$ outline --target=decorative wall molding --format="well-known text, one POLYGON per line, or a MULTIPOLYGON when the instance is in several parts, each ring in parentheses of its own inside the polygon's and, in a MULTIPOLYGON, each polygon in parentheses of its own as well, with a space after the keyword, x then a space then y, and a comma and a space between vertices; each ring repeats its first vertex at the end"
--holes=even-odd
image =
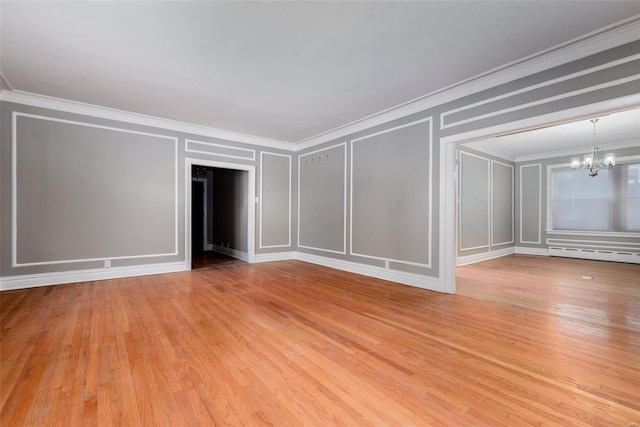
POLYGON ((349 180, 350 184, 349 188, 350 198, 349 223, 350 227, 349 234, 349 251, 350 255, 373 259, 383 260, 387 262, 394 262, 404 264, 431 268, 431 264, 433 248, 433 243, 432 238, 433 234, 432 230, 433 184, 433 117, 429 117, 377 132, 358 138, 351 140, 351 163, 349 180), (429 128, 428 142, 429 152, 429 179, 428 198, 429 202, 428 223, 428 258, 427 263, 419 263, 396 259, 386 258, 353 252, 353 179, 354 143, 362 141, 376 136, 419 124, 425 122, 429 122, 429 128))
POLYGON ((25 105, 56 110, 71 113, 134 124, 159 128, 167 130, 192 134, 276 149, 292 150, 292 144, 287 142, 233 132, 220 129, 162 118, 105 107, 20 91, 0 91, 0 101, 9 102, 25 105))
POLYGON ((191 153, 195 153, 221 157, 254 161, 256 160, 256 152, 255 150, 231 146, 227 145, 208 142, 189 139, 185 139, 185 151, 191 153), (189 144, 198 144, 213 148, 214 151, 217 147, 218 148, 230 151, 237 151, 238 155, 235 155, 222 152, 199 150, 195 148, 191 148, 189 144), (239 155, 241 152, 249 153, 247 156, 239 155))
POLYGON ((291 247, 291 230, 292 226, 291 222, 292 218, 292 156, 283 154, 262 151, 260 158, 260 167, 259 202, 260 203, 259 210, 259 243, 258 245, 259 249, 277 248, 284 247, 291 247), (288 240, 287 244, 273 245, 263 245, 262 241, 263 231, 263 191, 264 173, 263 162, 266 155, 288 158, 289 164, 289 181, 288 194, 289 198, 288 207, 288 240))
POLYGON ((502 257, 516 253, 516 247, 509 247, 504 249, 494 250, 477 254, 462 256, 457 258, 456 266, 462 266, 472 264, 497 258, 502 257))
POLYGON ((508 244, 513 244, 515 235, 514 229, 515 221, 514 209, 515 205, 515 181, 514 165, 509 164, 491 159, 490 178, 491 185, 490 198, 490 218, 491 240, 491 246, 500 246, 508 244), (511 210, 511 238, 509 241, 501 242, 494 242, 494 226, 493 222, 494 216, 493 204, 494 196, 494 182, 493 173, 495 164, 510 168, 511 170, 511 193, 512 197, 511 210))
POLYGON ((460 144, 478 141, 493 137, 497 137, 530 130, 583 120, 589 119, 596 115, 600 115, 623 110, 637 108, 640 106, 640 93, 589 104, 514 121, 442 137, 441 142, 447 144, 451 143, 460 144))
POLYGON ((178 262, 153 264, 133 266, 71 271, 35 274, 0 277, 0 290, 2 291, 63 284, 113 279, 185 271, 189 270, 189 266, 183 261, 178 262))
POLYGON ((491 160, 485 157, 464 151, 460 151, 460 159, 459 196, 460 202, 458 206, 458 222, 457 226, 458 246, 460 252, 486 248, 490 248, 491 242, 491 194, 492 190, 491 185, 492 180, 490 164, 491 160), (487 227, 487 241, 486 245, 481 245, 470 247, 462 247, 462 207, 463 203, 462 198, 463 183, 461 178, 462 174, 463 155, 480 159, 486 161, 487 165, 487 193, 489 197, 487 216, 488 220, 487 227))
POLYGON ((303 150, 319 144, 340 138, 375 126, 438 106, 490 88, 592 55, 637 40, 637 35, 640 30, 640 14, 628 19, 568 41, 559 45, 509 63, 453 85, 441 89, 363 118, 336 128, 302 140, 296 143, 296 150, 303 150))
POLYGON ((341 143, 302 154, 298 156, 298 188, 297 231, 297 247, 302 248, 340 254, 346 254, 346 238, 347 216, 347 160, 348 156, 347 149, 347 142, 341 143), (301 188, 300 184, 301 170, 301 162, 304 157, 335 148, 342 146, 344 150, 344 180, 343 184, 344 200, 343 227, 343 250, 339 251, 309 246, 300 244, 300 200, 301 188))
POLYGON ((137 259, 178 255, 178 241, 179 237, 178 210, 179 203, 178 196, 178 138, 166 135, 137 131, 121 128, 98 125, 90 123, 61 119, 54 117, 12 111, 11 133, 12 137, 11 144, 11 154, 12 158, 11 173, 11 253, 11 267, 29 267, 41 265, 63 264, 124 259, 137 259), (100 129, 146 136, 174 141, 174 216, 175 220, 174 235, 174 251, 168 253, 144 254, 124 256, 69 259, 50 261, 19 263, 17 259, 18 225, 17 202, 18 198, 17 179, 17 165, 18 161, 17 150, 18 138, 17 121, 18 117, 25 117, 42 120, 100 129))
POLYGON ((456 113, 473 109, 480 106, 526 93, 542 88, 583 76, 630 62, 640 58, 640 54, 637 54, 594 67, 546 81, 497 96, 480 101, 447 111, 441 114, 441 118, 440 125, 442 130, 516 111, 538 105, 549 103, 558 100, 634 81, 640 79, 640 74, 635 75, 584 88, 521 104, 517 103, 511 107, 482 114, 473 116, 469 118, 445 123, 447 117, 456 113))
POLYGON ((539 163, 536 164, 520 165, 519 170, 520 177, 519 178, 519 226, 520 234, 519 239, 520 243, 531 244, 541 244, 541 238, 542 206, 542 165, 539 163), (523 180, 522 177, 522 170, 526 167, 536 167, 538 170, 538 223, 537 227, 538 233, 538 239, 535 241, 527 241, 523 240, 523 209, 522 202, 523 198, 522 185, 523 180))

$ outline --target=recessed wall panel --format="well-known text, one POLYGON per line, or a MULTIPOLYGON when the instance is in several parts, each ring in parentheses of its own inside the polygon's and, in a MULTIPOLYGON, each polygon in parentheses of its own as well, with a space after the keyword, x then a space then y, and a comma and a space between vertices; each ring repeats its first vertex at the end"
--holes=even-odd
POLYGON ((346 165, 346 145, 345 143, 319 150, 299 156, 299 174, 298 197, 299 202, 298 241, 298 246, 306 248, 330 252, 345 253, 346 165))
POLYGON ((177 254, 177 166, 176 162, 177 140, 174 138, 34 116, 15 114, 13 141, 15 167, 13 192, 15 199, 13 226, 14 265, 29 265, 68 262, 100 258, 129 258, 177 254))
POLYGON ((459 247, 461 251, 480 248, 489 247, 490 243, 489 228, 489 203, 490 199, 489 180, 490 163, 488 159, 476 156, 465 152, 460 152, 460 159, 461 164, 460 171, 460 207, 459 247))
POLYGON ((492 245, 510 244, 514 242, 513 229, 513 166, 495 161, 491 161, 492 169, 492 190, 491 194, 492 212, 492 241, 492 245))
POLYGON ((421 121, 352 141, 352 179, 351 254, 424 266, 430 266, 430 245, 431 241, 430 224, 431 202, 431 120, 421 121))
POLYGON ((530 165, 520 165, 520 239, 521 243, 530 243, 541 244, 541 164, 532 164, 530 165))
POLYGON ((261 157, 260 235, 260 248, 279 247, 287 247, 291 245, 291 156, 262 152, 261 157))

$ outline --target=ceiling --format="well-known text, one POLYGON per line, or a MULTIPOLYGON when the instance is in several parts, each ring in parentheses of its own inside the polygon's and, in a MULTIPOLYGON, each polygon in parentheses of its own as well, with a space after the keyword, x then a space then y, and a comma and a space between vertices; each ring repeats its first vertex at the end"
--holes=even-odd
POLYGON ((640 1, 552 1, 304 2, 74 2, 5 1, 0 2, 1 35, 0 71, 12 89, 289 142, 297 142, 398 105, 588 33, 640 13, 640 1))
POLYGON ((500 156, 512 160, 524 160, 528 158, 544 157, 565 152, 573 152, 577 149, 587 152, 591 146, 596 145, 604 149, 615 146, 640 146, 640 109, 632 109, 597 117, 594 137, 594 126, 590 118, 570 123, 537 129, 525 132, 500 136, 466 144, 465 146, 500 156))

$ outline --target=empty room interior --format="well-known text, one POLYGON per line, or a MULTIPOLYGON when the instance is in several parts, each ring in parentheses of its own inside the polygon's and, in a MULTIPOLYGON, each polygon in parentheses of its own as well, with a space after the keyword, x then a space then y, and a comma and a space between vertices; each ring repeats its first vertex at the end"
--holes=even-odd
POLYGON ((0 425, 9 426, 167 425, 320 426, 338 425, 457 426, 640 426, 640 3, 631 1, 220 2, 146 1, 1 1, 0 6, 0 425))

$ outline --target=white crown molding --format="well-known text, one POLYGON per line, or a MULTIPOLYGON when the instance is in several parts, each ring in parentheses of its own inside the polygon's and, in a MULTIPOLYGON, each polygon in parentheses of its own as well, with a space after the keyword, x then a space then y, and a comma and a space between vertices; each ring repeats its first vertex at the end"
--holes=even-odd
POLYGON ((636 108, 640 107, 640 93, 627 96, 586 105, 541 115, 494 126, 479 129, 463 133, 455 134, 441 138, 441 142, 446 144, 452 142, 459 144, 478 141, 486 138, 502 136, 518 132, 568 123, 580 120, 592 118, 595 114, 600 115, 613 112, 636 108))
MULTIPOLYGON (((582 148, 567 149, 541 153, 519 156, 515 158, 514 162, 523 162, 551 158, 575 155, 582 153, 586 153, 591 145, 588 141, 582 148)), ((598 144, 599 150, 602 152, 606 150, 610 150, 639 147, 640 145, 640 140, 630 140, 628 141, 623 141, 606 144, 598 144)))
POLYGON ((491 70, 471 78, 396 106, 300 141, 296 143, 296 151, 306 149, 318 144, 330 141, 378 125, 435 107, 472 94, 558 66, 637 40, 640 32, 640 14, 545 50, 491 70))
POLYGON ((131 112, 41 95, 20 91, 10 91, 2 90, 0 94, 0 101, 51 109, 105 119, 153 127, 180 132, 259 146, 290 151, 295 150, 292 143, 261 137, 249 135, 198 125, 131 112))

